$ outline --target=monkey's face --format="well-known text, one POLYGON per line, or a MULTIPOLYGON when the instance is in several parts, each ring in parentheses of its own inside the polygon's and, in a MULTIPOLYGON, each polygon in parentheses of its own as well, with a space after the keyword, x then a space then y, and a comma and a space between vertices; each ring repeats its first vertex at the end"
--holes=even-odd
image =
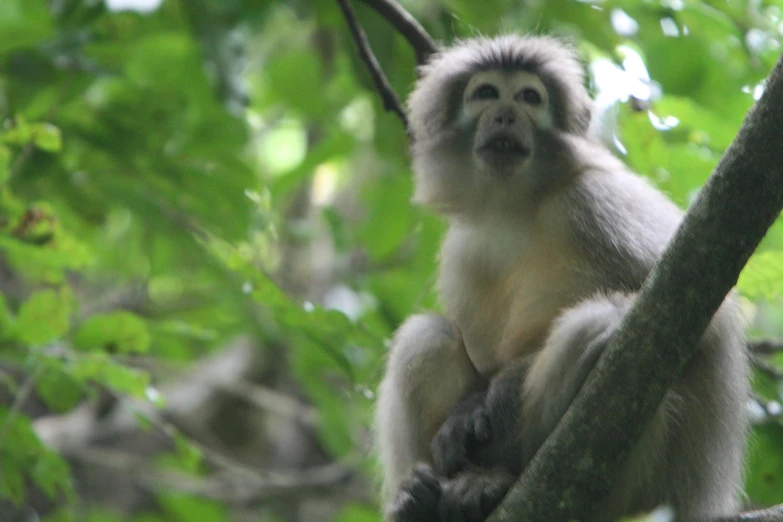
POLYGON ((498 38, 467 40, 436 54, 420 71, 421 76, 408 100, 410 129, 413 139, 411 150, 415 180, 414 200, 447 215, 484 217, 489 212, 516 211, 534 207, 534 202, 544 196, 548 189, 558 185, 569 172, 562 169, 569 149, 561 143, 569 134, 586 135, 589 126, 591 101, 583 85, 583 69, 570 47, 548 38, 507 35, 498 38))
POLYGON ((461 120, 459 124, 474 129, 472 151, 477 170, 481 173, 501 178, 517 175, 524 175, 534 153, 536 130, 551 126, 548 92, 540 78, 533 73, 515 70, 489 70, 477 72, 469 79, 463 94, 461 120))

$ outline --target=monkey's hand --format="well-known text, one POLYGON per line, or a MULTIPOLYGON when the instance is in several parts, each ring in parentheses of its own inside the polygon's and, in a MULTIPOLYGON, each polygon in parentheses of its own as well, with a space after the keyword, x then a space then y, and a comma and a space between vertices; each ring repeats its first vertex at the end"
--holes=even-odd
POLYGON ((499 503, 516 480, 515 476, 504 471, 494 470, 466 471, 444 484, 439 507, 440 522, 483 522, 499 503))
POLYGON ((431 448, 435 469, 439 474, 450 477, 458 472, 469 469, 475 462, 473 458, 481 447, 489 442, 491 437, 489 415, 485 404, 486 392, 476 392, 465 397, 460 401, 436 434, 431 444, 431 448))
POLYGON ((439 502, 441 497, 441 482, 430 466, 423 464, 418 464, 407 479, 402 483, 393 500, 385 518, 391 522, 437 522, 439 502))

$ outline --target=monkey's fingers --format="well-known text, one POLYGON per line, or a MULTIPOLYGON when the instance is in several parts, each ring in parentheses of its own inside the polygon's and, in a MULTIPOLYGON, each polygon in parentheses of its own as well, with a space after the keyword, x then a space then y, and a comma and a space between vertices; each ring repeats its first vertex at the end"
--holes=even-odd
POLYGON ((480 446, 485 445, 491 438, 490 420, 484 402, 485 393, 481 392, 467 396, 460 402, 435 435, 431 444, 434 465, 437 472, 448 477, 472 467, 471 455, 475 455, 480 446))
POLYGON ((473 426, 473 438, 477 444, 487 444, 491 439, 491 432, 489 416, 485 408, 481 408, 474 411, 473 426))
POLYGON ((439 503, 441 495, 441 484, 431 467, 424 464, 418 464, 412 472, 410 477, 403 482, 395 496, 391 508, 388 513, 389 519, 393 522, 426 522, 437 521, 439 503))
POLYGON ((471 467, 471 463, 468 458, 465 444, 451 440, 450 442, 438 444, 433 447, 433 461, 436 471, 446 477, 450 477, 461 471, 471 467))
POLYGON ((423 488, 434 494, 439 494, 441 489, 441 484, 439 478, 431 466, 424 463, 418 463, 413 470, 411 476, 408 480, 418 487, 423 488))
POLYGON ((485 484, 479 501, 484 518, 491 513, 504 497, 515 481, 516 476, 506 473, 500 473, 485 484))
POLYGON ((502 499, 514 480, 513 475, 503 472, 487 470, 480 472, 465 472, 444 484, 438 511, 442 522, 483 522, 502 499))

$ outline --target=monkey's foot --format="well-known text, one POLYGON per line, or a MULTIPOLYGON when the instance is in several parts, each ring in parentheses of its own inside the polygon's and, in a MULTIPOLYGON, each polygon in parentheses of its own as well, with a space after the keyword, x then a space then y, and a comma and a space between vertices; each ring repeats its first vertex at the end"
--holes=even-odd
POLYGON ((435 468, 437 472, 445 476, 450 477, 461 471, 469 470, 472 466, 472 458, 481 447, 489 441, 491 436, 489 416, 485 406, 486 392, 477 392, 462 399, 438 431, 433 439, 431 446, 435 468))
POLYGON ((444 522, 483 522, 499 503, 516 480, 515 476, 506 472, 493 470, 483 470, 479 472, 465 472, 444 484, 439 507, 439 521, 444 522))
POLYGON ((396 494, 388 511, 387 516, 391 522, 438 522, 438 506, 441 495, 441 486, 440 481, 430 466, 423 464, 418 464, 412 472, 410 477, 405 480, 396 494))

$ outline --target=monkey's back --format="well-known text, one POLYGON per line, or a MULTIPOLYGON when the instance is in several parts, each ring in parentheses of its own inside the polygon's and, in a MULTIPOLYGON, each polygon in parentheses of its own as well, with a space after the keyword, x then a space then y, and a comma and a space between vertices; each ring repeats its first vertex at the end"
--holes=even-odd
MULTIPOLYGON (((616 481, 618 485, 603 508, 599 509, 592 520, 599 521, 611 520, 629 512, 649 510, 666 503, 675 508, 678 521, 688 521, 729 513, 734 510, 741 483, 744 446, 748 428, 746 406, 749 395, 749 367, 745 348, 741 315, 731 294, 719 309, 702 338, 698 350, 670 391, 656 415, 663 421, 654 423, 662 429, 646 431, 616 481), (630 480, 640 483, 639 488, 626 488, 630 480)), ((573 185, 570 216, 575 245, 600 282, 603 291, 634 292, 638 290, 680 224, 683 213, 666 197, 642 178, 623 169, 611 170, 585 169, 579 182, 573 185)), ((607 160, 594 153, 595 163, 607 164, 607 160)))

